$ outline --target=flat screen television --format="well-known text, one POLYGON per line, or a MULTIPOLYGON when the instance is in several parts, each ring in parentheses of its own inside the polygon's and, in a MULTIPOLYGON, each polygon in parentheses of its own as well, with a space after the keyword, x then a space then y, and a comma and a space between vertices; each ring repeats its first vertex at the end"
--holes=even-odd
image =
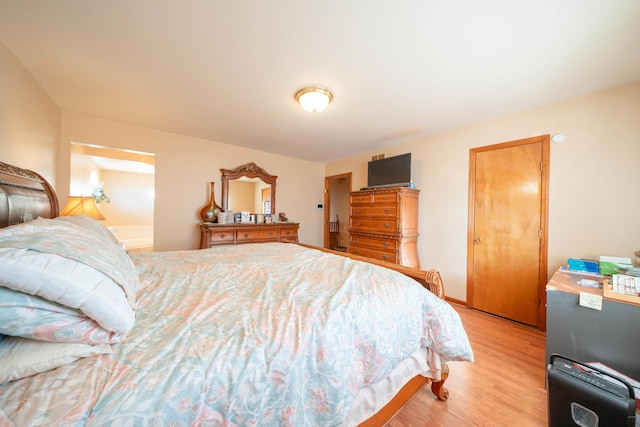
POLYGON ((401 155, 368 162, 368 180, 367 189, 377 188, 409 186, 411 181, 411 153, 407 153, 401 155))

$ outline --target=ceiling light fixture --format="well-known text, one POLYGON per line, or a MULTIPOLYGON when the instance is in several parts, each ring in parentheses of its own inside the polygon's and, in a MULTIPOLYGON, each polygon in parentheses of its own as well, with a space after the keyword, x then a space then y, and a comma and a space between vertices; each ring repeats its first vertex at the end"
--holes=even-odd
POLYGON ((333 99, 333 95, 329 90, 319 87, 313 86, 301 89, 295 94, 295 98, 302 108, 310 112, 319 112, 324 110, 333 99))

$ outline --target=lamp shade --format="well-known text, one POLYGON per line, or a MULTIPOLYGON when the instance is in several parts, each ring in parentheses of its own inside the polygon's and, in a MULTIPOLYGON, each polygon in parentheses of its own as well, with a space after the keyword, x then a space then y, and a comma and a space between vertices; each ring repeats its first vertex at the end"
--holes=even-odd
POLYGON ((332 93, 326 89, 318 87, 307 87, 300 90, 296 93, 295 97, 304 110, 311 112, 320 112, 327 108, 328 104, 332 101, 333 97, 332 93))
POLYGON ((83 196, 70 196, 66 205, 60 214, 62 216, 83 215, 98 220, 105 220, 105 218, 97 208, 94 197, 90 196, 85 197, 83 196))

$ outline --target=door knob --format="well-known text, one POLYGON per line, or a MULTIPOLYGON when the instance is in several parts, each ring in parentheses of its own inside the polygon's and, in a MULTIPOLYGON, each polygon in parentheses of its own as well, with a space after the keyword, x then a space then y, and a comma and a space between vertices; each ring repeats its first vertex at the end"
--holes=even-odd
POLYGON ((478 237, 476 238, 475 238, 473 242, 475 243, 473 244, 478 244, 482 243, 482 239, 478 237))

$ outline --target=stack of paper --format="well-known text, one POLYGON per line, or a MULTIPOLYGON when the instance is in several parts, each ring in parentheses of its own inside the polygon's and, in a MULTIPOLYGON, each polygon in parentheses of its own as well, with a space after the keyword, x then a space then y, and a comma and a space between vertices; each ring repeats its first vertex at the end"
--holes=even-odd
POLYGON ((624 274, 637 277, 640 277, 640 267, 634 267, 627 269, 624 274))
POLYGON ((632 262, 630 258, 607 256, 600 256, 599 266, 601 274, 611 275, 619 273, 625 274, 627 270, 633 268, 632 262))

